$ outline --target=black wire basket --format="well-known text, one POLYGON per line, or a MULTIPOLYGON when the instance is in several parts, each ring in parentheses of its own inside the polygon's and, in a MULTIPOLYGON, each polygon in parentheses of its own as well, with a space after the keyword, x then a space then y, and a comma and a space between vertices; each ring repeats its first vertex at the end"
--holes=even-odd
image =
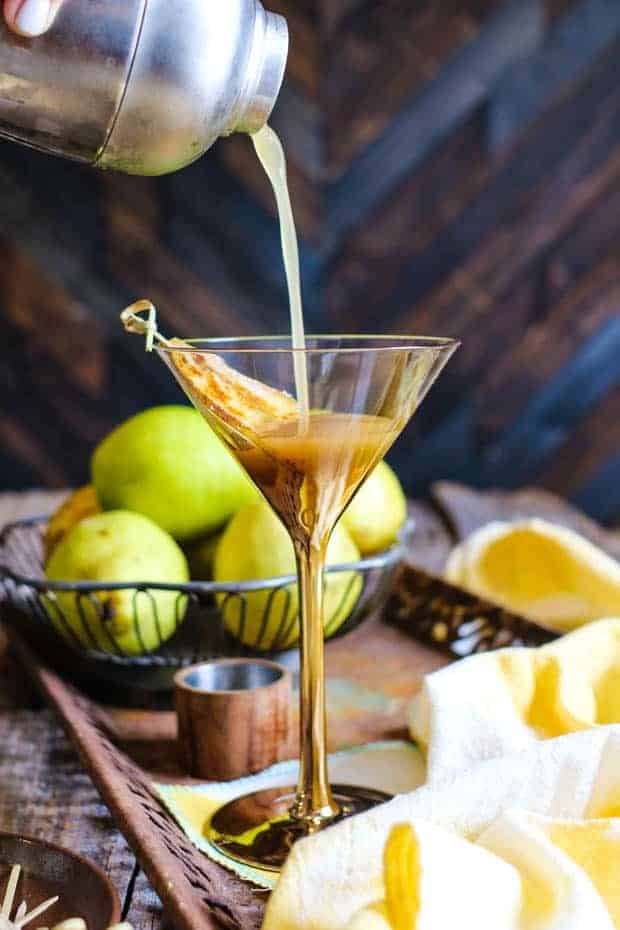
MULTIPOLYGON (((280 657, 297 645, 298 617, 293 576, 241 582, 189 582, 181 585, 133 581, 128 583, 52 582, 45 579, 43 540, 46 518, 38 518, 9 524, 0 535, 0 581, 9 610, 5 614, 21 633, 50 659, 58 660, 74 677, 136 688, 146 692, 170 690, 176 670, 210 658, 245 656, 280 657), (112 631, 109 621, 112 599, 122 596, 133 626, 132 647, 128 650, 112 631), (257 613, 257 595, 261 606, 257 613)), ((337 601, 332 600, 329 619, 325 627, 326 639, 347 634, 383 604, 390 590, 394 574, 403 554, 400 543, 380 553, 350 564, 328 567, 328 579, 338 576, 337 601)))

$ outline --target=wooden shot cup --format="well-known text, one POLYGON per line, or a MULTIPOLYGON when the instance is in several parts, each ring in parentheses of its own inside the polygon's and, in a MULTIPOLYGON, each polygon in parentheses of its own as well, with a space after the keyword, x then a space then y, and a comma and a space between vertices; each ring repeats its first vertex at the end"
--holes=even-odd
POLYGON ((290 758, 292 712, 292 676, 286 668, 271 661, 259 659, 226 659, 201 663, 182 670, 175 675, 175 703, 178 720, 178 747, 181 764, 190 775, 208 780, 227 781, 258 772, 277 762, 290 758))

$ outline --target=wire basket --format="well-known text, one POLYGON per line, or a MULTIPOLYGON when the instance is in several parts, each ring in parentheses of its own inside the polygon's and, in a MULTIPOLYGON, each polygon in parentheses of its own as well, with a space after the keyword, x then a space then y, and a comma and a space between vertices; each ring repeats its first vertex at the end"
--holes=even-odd
MULTIPOLYGON (((278 656, 297 645, 298 614, 293 597, 294 576, 239 582, 195 582, 168 584, 133 581, 128 583, 50 582, 44 576, 43 539, 46 518, 38 518, 9 524, 0 535, 0 579, 5 599, 12 610, 7 614, 23 635, 51 658, 61 659, 75 677, 92 678, 149 691, 170 690, 177 669, 211 658, 246 656, 278 656), (130 655, 110 629, 109 613, 112 596, 122 595, 131 606, 133 632, 141 654, 130 655), (257 618, 256 595, 260 595, 261 610, 257 618), (164 598, 166 606, 165 623, 160 607, 164 598)), ((347 565, 329 566, 327 573, 348 579, 338 590, 339 602, 333 606, 325 630, 326 638, 342 636, 356 627, 385 601, 402 554, 401 543, 378 554, 347 565)))

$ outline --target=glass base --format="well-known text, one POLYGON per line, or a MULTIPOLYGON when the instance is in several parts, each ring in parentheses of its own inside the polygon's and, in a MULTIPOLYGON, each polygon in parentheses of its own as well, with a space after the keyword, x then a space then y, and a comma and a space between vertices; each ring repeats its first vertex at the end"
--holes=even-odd
POLYGON ((362 812, 390 799, 390 795, 371 789, 358 787, 334 785, 331 794, 341 810, 335 817, 311 819, 303 819, 292 815, 291 810, 296 800, 296 789, 287 787, 260 791, 237 799, 220 808, 213 817, 208 828, 208 838, 219 851, 236 862, 274 872, 280 871, 295 841, 332 825, 343 819, 362 812))

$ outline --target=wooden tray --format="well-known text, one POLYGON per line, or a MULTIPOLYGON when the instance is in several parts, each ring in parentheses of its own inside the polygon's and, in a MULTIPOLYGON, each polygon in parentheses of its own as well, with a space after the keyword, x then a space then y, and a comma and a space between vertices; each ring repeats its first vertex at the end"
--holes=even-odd
MULTIPOLYGON (((348 636, 328 644, 326 662, 330 696, 330 749, 403 733, 407 701, 419 687, 423 675, 449 661, 451 656, 517 641, 535 645, 553 634, 432 578, 427 572, 440 570, 453 540, 492 518, 539 514, 576 528, 615 555, 620 557, 620 540, 548 494, 527 491, 514 495, 480 494, 452 485, 439 485, 435 490, 435 507, 412 505, 419 527, 409 557, 417 569, 403 569, 386 618, 373 619, 348 636)), ((151 787, 152 780, 187 781, 177 769, 174 748, 176 722, 172 712, 104 708, 59 677, 20 637, 13 622, 9 625, 15 648, 46 700, 56 709, 93 780, 178 930, 211 930, 219 925, 240 930, 257 930, 261 924, 266 896, 198 852, 160 804, 151 787)))

